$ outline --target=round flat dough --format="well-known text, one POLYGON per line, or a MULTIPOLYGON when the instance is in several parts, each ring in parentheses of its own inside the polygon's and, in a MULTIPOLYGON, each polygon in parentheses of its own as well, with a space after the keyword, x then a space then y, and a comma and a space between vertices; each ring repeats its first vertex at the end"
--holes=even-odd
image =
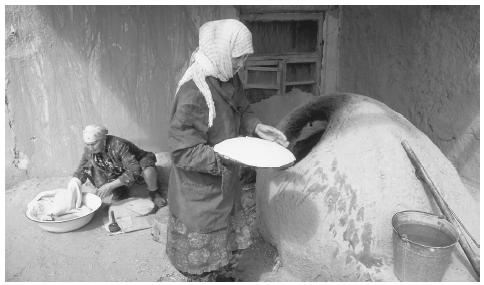
POLYGON ((278 168, 290 165, 295 161, 295 157, 289 150, 274 142, 258 138, 250 137, 237 137, 235 138, 228 139, 219 143, 214 146, 214 151, 225 157, 235 161, 249 166, 265 168, 278 168))

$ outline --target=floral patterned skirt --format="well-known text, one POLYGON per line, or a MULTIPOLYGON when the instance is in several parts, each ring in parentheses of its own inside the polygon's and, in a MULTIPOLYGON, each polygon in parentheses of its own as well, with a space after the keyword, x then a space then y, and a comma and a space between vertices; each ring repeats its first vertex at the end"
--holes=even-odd
POLYGON ((183 223, 170 213, 167 230, 167 237, 166 252, 172 264, 181 272, 195 275, 223 269, 232 262, 232 251, 234 251, 248 248, 252 243, 252 239, 245 212, 241 210, 230 216, 228 227, 209 233, 202 233, 189 231, 183 223))

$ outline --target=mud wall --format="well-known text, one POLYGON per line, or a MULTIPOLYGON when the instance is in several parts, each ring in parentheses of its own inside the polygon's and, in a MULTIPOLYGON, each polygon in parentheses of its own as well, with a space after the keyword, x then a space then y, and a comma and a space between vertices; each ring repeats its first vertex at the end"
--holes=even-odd
POLYGON ((82 151, 82 130, 84 125, 94 123, 105 124, 111 134, 122 136, 151 151, 168 151, 167 131, 169 110, 176 84, 185 68, 191 53, 198 44, 198 27, 207 20, 235 17, 235 8, 226 6, 6 6, 6 53, 6 96, 5 121, 6 187, 28 177, 37 177, 69 175, 76 167, 82 151))
MULTIPOLYGON (((112 134, 126 137, 144 148, 154 151, 166 151, 168 115, 172 97, 178 80, 186 66, 190 54, 197 45, 197 29, 201 23, 213 19, 237 17, 236 8, 229 6, 6 6, 6 67, 5 144, 6 186, 29 177, 68 175, 76 165, 82 149, 81 131, 83 126, 90 123, 106 124, 112 134)), ((466 6, 406 6, 339 6, 327 10, 324 31, 324 49, 321 82, 322 93, 341 91, 355 92, 376 98, 402 114, 433 140, 453 163, 466 181, 478 188, 479 178, 479 9, 466 6)), ((264 100, 254 105, 255 111, 264 122, 274 125, 293 108, 313 97, 300 93, 264 100)))
POLYGON ((480 117, 479 96, 479 23, 480 15, 478 6, 342 6, 340 12, 339 62, 338 90, 344 92, 354 92, 378 99, 407 118, 433 141, 453 163, 467 184, 479 188, 480 117))

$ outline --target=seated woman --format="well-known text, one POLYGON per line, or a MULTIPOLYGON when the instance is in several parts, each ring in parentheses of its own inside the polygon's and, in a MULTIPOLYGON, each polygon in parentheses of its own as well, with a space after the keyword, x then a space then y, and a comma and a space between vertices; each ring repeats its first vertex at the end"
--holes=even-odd
POLYGON ((151 199, 158 208, 166 206, 167 202, 158 189, 157 176, 157 172, 155 168, 156 158, 154 153, 145 151, 139 148, 134 144, 124 139, 111 135, 107 135, 108 131, 105 127, 96 125, 87 125, 83 132, 83 138, 85 145, 85 149, 78 167, 69 183, 69 187, 76 185, 80 186, 88 178, 94 186, 98 188, 96 194, 103 199, 113 194, 112 201, 121 200, 129 196, 128 187, 136 183, 141 184, 145 182, 151 199))

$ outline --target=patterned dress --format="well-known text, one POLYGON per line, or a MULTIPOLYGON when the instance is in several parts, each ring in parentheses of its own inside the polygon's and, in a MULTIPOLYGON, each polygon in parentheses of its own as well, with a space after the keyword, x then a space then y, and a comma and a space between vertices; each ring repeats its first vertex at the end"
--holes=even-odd
POLYGON ((168 236, 167 241, 166 250, 172 264, 180 271, 186 275, 195 275, 218 270, 228 270, 227 266, 233 265, 236 261, 232 253, 238 250, 242 250, 248 248, 252 243, 252 239, 247 216, 242 209, 230 216, 229 226, 225 228, 209 233, 201 233, 194 231, 190 231, 182 222, 172 215, 170 215, 167 231, 168 236))

